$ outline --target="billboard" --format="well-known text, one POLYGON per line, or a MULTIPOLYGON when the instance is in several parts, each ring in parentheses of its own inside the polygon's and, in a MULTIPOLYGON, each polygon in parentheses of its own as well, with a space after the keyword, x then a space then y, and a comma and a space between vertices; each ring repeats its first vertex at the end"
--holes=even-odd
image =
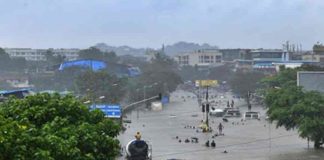
POLYGON ((309 91, 318 91, 322 93, 324 93, 324 72, 322 71, 300 71, 298 72, 297 73, 297 86, 302 86, 304 90, 309 91))
POLYGON ((216 80, 196 80, 195 83, 196 87, 205 87, 210 86, 208 87, 213 87, 218 85, 218 81, 216 80))
POLYGON ((105 117, 112 118, 121 118, 121 107, 119 105, 107 104, 94 105, 96 104, 90 106, 90 110, 98 109, 102 111, 103 113, 104 111, 105 117))

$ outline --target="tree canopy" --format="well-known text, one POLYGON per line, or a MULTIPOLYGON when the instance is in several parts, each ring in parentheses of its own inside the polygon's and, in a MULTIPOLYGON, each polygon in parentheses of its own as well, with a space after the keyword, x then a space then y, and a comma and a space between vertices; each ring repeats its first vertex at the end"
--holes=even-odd
POLYGON ((297 128, 300 136, 303 138, 307 138, 314 141, 314 147, 319 148, 324 142, 324 97, 321 93, 314 91, 309 92, 305 92, 302 88, 296 85, 296 77, 297 71, 302 70, 319 70, 322 68, 308 66, 304 66, 296 69, 284 69, 280 71, 277 75, 263 79, 262 82, 265 83, 268 88, 266 89, 265 100, 268 109, 267 113, 269 116, 270 121, 274 121, 277 123, 277 127, 283 126, 287 129, 293 129, 297 128))
MULTIPOLYGON (((126 84, 127 80, 128 79, 119 78, 114 75, 111 75, 104 71, 96 72, 94 72, 90 70, 88 70, 77 77, 75 82, 79 93, 87 94, 88 98, 92 101, 96 101, 99 97, 103 96, 106 98, 101 99, 102 102, 111 103, 116 103, 122 100, 124 93, 125 95, 124 85, 126 84)), ((94 103, 96 102, 91 102, 94 103)))
POLYGON ((232 68, 235 68, 229 64, 223 64, 225 65, 215 67, 210 70, 209 77, 211 79, 215 79, 219 81, 230 81, 233 76, 234 72, 233 74, 232 68))
POLYGON ((234 92, 243 96, 243 95, 247 95, 248 92, 253 92, 258 88, 260 87, 260 83, 257 83, 265 76, 263 73, 254 71, 255 72, 251 72, 237 71, 237 72, 233 74, 233 76, 229 82, 230 85, 234 92))
MULTIPOLYGON (((177 70, 178 68, 175 62, 170 58, 164 54, 162 53, 158 53, 152 61, 151 63, 147 64, 147 65, 143 70, 142 76, 138 77, 137 83, 138 81, 139 85, 139 86, 150 85, 156 83, 158 84, 157 89, 157 91, 166 93, 174 91, 178 85, 178 84, 182 83, 182 81, 181 77, 177 74, 177 70)), ((155 94, 157 94, 156 91, 155 94)))
POLYGON ((52 51, 54 50, 49 49, 46 51, 46 56, 45 54, 46 60, 49 64, 50 65, 54 65, 61 64, 63 61, 64 63, 64 61, 66 57, 61 55, 54 55, 56 54, 52 51))
POLYGON ((82 59, 89 59, 100 60, 108 62, 113 62, 115 63, 118 59, 117 54, 116 56, 115 52, 103 52, 100 50, 94 47, 90 47, 90 48, 82 50, 79 51, 79 58, 82 59))
MULTIPOLYGON (((188 80, 192 81, 196 80, 209 79, 207 78, 208 76, 208 70, 200 70, 199 71, 198 66, 192 66, 186 65, 188 66, 182 66, 179 70, 178 72, 182 79, 188 81, 188 80)), ((213 75, 213 79, 215 79, 214 77, 213 75)))
POLYGON ((116 138, 119 132, 120 128, 116 123, 109 119, 106 119, 101 111, 97 110, 91 111, 70 95, 63 97, 57 94, 38 94, 33 96, 29 96, 24 99, 17 99, 11 98, 0 105, 0 159, 47 159, 51 160, 58 159, 78 159, 82 160, 97 159, 106 160, 113 159, 119 152, 119 142, 116 138))
POLYGON ((27 61, 23 58, 11 58, 8 53, 6 53, 4 49, 0 48, 0 67, 2 71, 18 71, 23 72, 27 65, 26 62, 27 61))

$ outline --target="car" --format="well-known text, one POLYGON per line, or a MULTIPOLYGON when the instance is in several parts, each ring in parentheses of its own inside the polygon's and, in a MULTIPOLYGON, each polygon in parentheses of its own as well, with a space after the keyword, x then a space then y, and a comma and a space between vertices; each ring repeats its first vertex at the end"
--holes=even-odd
POLYGON ((260 116, 260 112, 247 111, 249 112, 245 112, 244 115, 244 120, 248 120, 255 119, 260 120, 261 114, 260 116))
POLYGON ((239 109, 235 108, 229 108, 231 109, 227 109, 227 110, 224 116, 223 115, 224 118, 237 117, 241 117, 241 111, 240 113, 239 109))
POLYGON ((211 109, 209 113, 209 114, 213 116, 220 117, 224 116, 225 112, 223 109, 211 109))

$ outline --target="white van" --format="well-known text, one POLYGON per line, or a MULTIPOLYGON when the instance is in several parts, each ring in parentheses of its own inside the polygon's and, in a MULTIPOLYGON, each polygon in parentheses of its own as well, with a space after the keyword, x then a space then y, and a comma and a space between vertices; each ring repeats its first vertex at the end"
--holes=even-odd
POLYGON ((151 105, 151 110, 154 111, 161 111, 163 108, 163 106, 161 102, 157 101, 156 102, 152 102, 151 105))
POLYGON ((222 117, 225 113, 223 109, 211 109, 209 113, 211 115, 218 117, 222 117))
POLYGON ((228 108, 226 111, 225 116, 224 114, 224 118, 239 117, 241 117, 241 114, 238 108, 228 108))
POLYGON ((261 114, 260 116, 260 112, 247 111, 249 112, 245 112, 244 115, 244 120, 246 120, 255 119, 260 120, 261 114))

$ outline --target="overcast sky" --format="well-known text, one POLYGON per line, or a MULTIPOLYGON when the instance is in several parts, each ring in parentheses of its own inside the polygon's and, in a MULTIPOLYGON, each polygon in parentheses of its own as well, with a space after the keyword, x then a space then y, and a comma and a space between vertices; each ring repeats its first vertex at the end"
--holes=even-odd
POLYGON ((281 48, 281 44, 287 40, 296 43, 302 43, 303 48, 310 49, 312 45, 318 41, 324 42, 324 0, 0 0, 0 47, 60 48, 86 48, 97 43, 102 42, 112 45, 128 45, 134 47, 159 47, 163 44, 170 44, 180 41, 185 41, 199 43, 207 43, 224 48, 281 48))

